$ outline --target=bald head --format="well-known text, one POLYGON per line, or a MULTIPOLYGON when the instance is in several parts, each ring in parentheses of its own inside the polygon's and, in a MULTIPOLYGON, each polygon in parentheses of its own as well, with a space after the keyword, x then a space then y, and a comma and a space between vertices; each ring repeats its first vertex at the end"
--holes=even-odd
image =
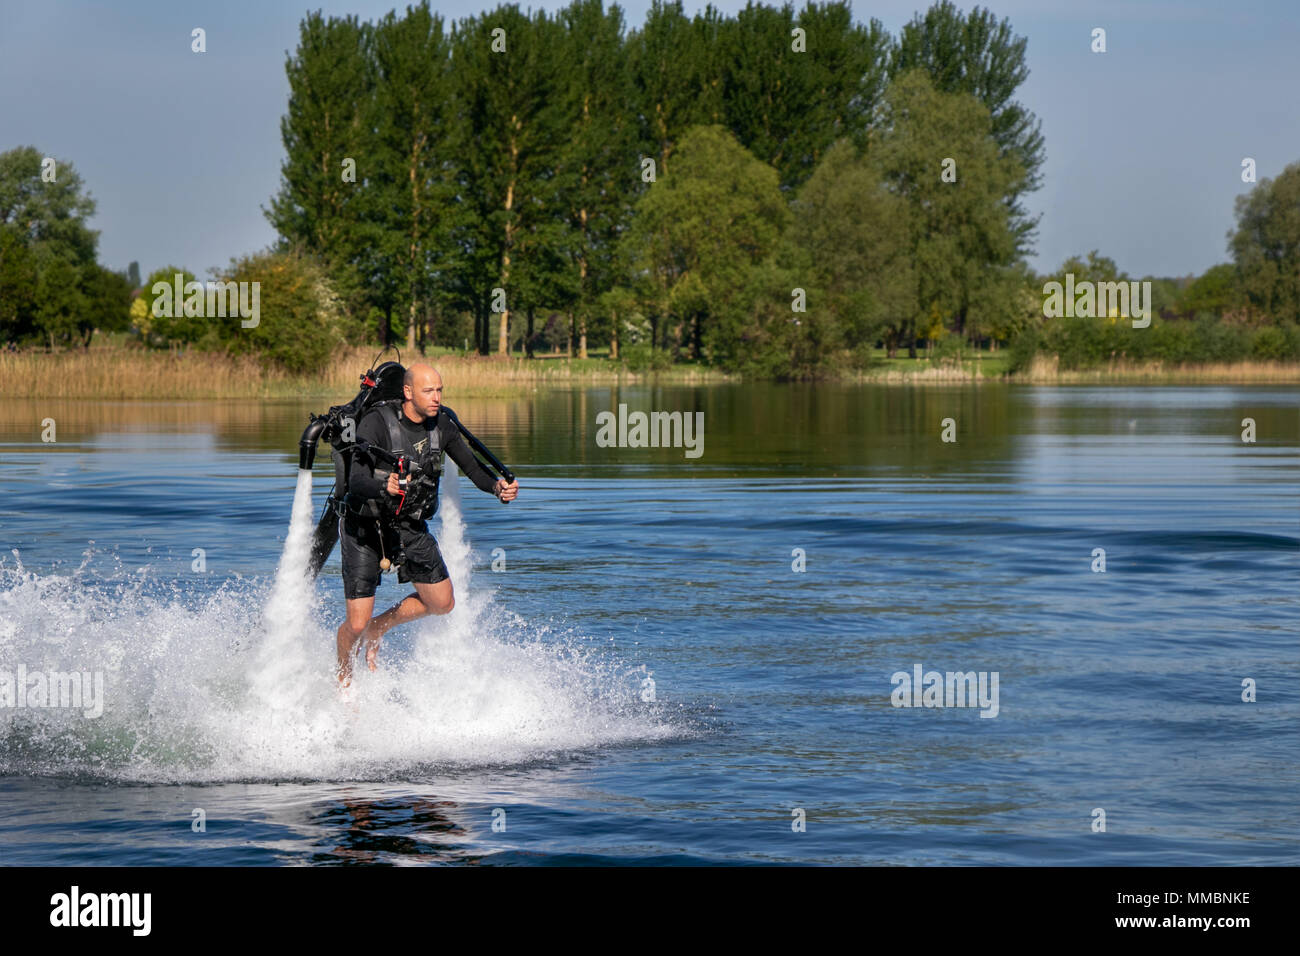
POLYGON ((414 386, 417 379, 428 376, 435 376, 440 383, 441 377, 437 370, 426 363, 415 363, 408 367, 405 372, 404 379, 404 386, 414 386))
POLYGON ((416 363, 407 368, 404 378, 404 411, 412 420, 417 421, 436 415, 440 407, 443 385, 440 373, 433 367, 425 363, 416 363))

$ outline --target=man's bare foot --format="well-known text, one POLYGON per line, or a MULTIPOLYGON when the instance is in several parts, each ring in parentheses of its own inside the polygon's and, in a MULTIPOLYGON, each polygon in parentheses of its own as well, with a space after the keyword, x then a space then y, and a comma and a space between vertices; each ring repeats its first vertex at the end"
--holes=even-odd
POLYGON ((361 659, 363 647, 365 651, 365 658, 368 669, 372 672, 376 670, 377 655, 382 636, 373 634, 373 621, 358 639, 355 652, 356 658, 361 659))
POLYGON ((336 640, 337 660, 336 677, 341 685, 346 685, 351 682, 353 668, 351 659, 352 653, 360 644, 360 638, 353 639, 346 621, 339 628, 336 640))

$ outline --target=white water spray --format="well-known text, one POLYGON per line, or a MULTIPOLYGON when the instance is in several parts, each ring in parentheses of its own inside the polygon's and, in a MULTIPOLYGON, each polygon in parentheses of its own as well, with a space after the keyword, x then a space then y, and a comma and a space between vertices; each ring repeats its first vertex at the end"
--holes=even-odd
MULTIPOLYGON (((0 666, 104 671, 104 715, 88 720, 78 711, 0 709, 0 774, 71 774, 123 780, 201 781, 241 779, 408 779, 425 768, 512 763, 614 743, 679 737, 691 731, 662 711, 638 702, 638 673, 588 644, 579 634, 533 625, 496 604, 491 590, 470 588, 471 552, 462 517, 457 473, 450 463, 442 484, 438 539, 457 597, 453 613, 400 625, 385 636, 376 673, 356 667, 357 713, 341 706, 335 683, 335 633, 344 610, 337 576, 311 581, 308 572, 313 526, 310 473, 299 472, 286 540, 273 581, 232 579, 216 588, 191 594, 192 578, 179 578, 171 598, 148 596, 141 576, 104 580, 81 567, 68 574, 40 574, 24 568, 20 560, 0 561, 0 666)), ((411 592, 387 575, 377 595, 377 613, 411 592)))
POLYGON ((263 617, 265 634, 258 656, 253 686, 257 696, 271 708, 290 715, 301 710, 303 702, 301 675, 309 671, 307 636, 309 617, 315 596, 308 572, 313 532, 312 472, 308 469, 299 470, 288 530, 282 555, 263 617))

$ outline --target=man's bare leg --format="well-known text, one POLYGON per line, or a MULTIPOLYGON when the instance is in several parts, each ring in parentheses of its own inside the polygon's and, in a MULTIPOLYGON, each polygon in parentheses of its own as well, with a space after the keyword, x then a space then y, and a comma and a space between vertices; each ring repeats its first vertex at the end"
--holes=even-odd
POLYGON ((383 635, 394 626, 430 615, 442 615, 450 612, 454 606, 454 594, 450 577, 433 584, 412 582, 416 592, 371 620, 365 629, 366 662, 369 669, 375 671, 378 648, 383 635))
POLYGON ((338 631, 336 639, 338 662, 337 676, 341 686, 346 687, 350 684, 352 673, 352 652, 359 644, 369 622, 374 604, 374 596, 346 600, 346 616, 338 631))

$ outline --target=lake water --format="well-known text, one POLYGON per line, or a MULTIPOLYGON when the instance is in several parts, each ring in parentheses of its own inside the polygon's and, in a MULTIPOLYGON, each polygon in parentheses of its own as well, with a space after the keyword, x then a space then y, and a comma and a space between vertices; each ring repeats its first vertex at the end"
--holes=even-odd
MULTIPOLYGON (((521 478, 521 497, 506 507, 462 480, 445 482, 439 537, 457 586, 457 610, 389 632, 377 672, 358 675, 356 711, 342 707, 332 686, 334 632, 343 614, 337 549, 307 597, 269 601, 294 502, 298 435, 322 402, 8 402, 0 408, 0 675, 75 670, 103 677, 102 710, 0 705, 0 861, 11 864, 697 863, 1240 864, 1300 862, 1300 390, 1293 388, 905 388, 773 386, 581 388, 516 399, 458 399, 448 381, 448 404, 521 478), (618 408, 704 413, 703 451, 599 447, 596 415, 618 408), (984 673, 984 705, 894 707, 895 673, 984 673), (1242 442, 1243 418, 1254 419, 1257 442, 1242 442)), ((317 514, 333 477, 323 449, 311 489, 317 514)), ((387 574, 377 609, 408 593, 387 574)))

